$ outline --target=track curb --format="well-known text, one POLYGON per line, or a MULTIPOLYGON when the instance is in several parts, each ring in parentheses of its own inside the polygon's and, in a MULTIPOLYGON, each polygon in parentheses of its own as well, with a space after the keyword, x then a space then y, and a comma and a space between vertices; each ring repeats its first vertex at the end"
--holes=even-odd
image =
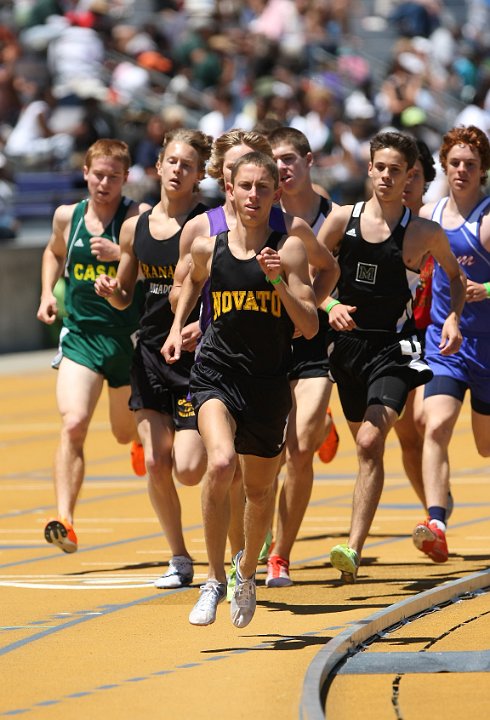
POLYGON ((322 690, 334 668, 353 648, 365 642, 371 637, 404 620, 420 613, 435 605, 447 602, 461 595, 490 586, 490 569, 488 569, 441 585, 394 604, 354 624, 329 641, 310 663, 305 676, 299 710, 299 720, 326 720, 326 714, 322 700, 322 690))

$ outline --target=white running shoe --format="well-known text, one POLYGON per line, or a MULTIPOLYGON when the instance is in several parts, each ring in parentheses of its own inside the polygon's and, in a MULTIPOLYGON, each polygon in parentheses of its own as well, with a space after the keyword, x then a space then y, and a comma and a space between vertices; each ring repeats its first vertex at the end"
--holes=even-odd
POLYGON ((218 604, 222 602, 226 596, 226 583, 220 583, 216 580, 212 579, 207 581, 200 589, 200 595, 199 599, 189 614, 189 622, 194 625, 206 626, 215 622, 217 609, 218 604))
POLYGON ((234 561, 236 569, 236 582, 234 594, 231 600, 231 615, 232 623, 237 627, 242 628, 247 626, 251 621, 254 615, 256 607, 256 590, 255 573, 250 579, 245 579, 241 576, 239 568, 239 562, 242 555, 242 550, 235 557, 234 561))
POLYGON ((177 588, 190 585, 192 582, 194 573, 192 560, 186 556, 175 556, 170 559, 168 571, 154 582, 155 587, 159 589, 168 589, 177 588))

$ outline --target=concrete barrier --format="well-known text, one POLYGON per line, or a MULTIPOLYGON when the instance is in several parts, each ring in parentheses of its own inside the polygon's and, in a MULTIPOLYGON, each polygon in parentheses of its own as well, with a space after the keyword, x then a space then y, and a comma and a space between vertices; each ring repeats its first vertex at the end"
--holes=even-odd
POLYGON ((36 245, 19 247, 16 242, 0 245, 0 353, 10 353, 44 349, 53 346, 53 340, 47 327, 37 320, 36 315, 39 303, 41 284, 41 262, 43 247, 36 245))

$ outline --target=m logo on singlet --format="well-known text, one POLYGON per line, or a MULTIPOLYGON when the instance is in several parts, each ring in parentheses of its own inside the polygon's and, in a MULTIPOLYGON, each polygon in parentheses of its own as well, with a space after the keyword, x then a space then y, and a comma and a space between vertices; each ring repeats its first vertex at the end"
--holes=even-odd
POLYGON ((374 285, 376 281, 377 267, 378 266, 359 262, 357 266, 356 279, 357 281, 365 283, 374 285))

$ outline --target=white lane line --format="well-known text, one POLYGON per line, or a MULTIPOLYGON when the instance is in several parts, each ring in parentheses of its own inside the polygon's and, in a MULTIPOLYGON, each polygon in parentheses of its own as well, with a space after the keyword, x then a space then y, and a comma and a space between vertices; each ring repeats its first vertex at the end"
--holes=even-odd
MULTIPOLYGON (((0 432, 6 433, 29 433, 39 431, 54 430, 59 431, 60 427, 60 422, 44 422, 42 423, 23 423, 19 424, 7 423, 0 423, 0 432)), ((104 422, 94 422, 91 426, 91 430, 105 430, 110 429, 108 423, 104 422)))
POLYGON ((0 626, 0 630, 9 630, 32 629, 36 629, 36 630, 40 628, 47 629, 54 627, 53 625, 20 625, 18 626, 0 626))
POLYGON ((488 552, 488 545, 479 547, 471 546, 464 546, 454 547, 451 543, 449 550, 450 554, 453 553, 459 553, 463 554, 467 553, 468 554, 481 553, 483 554, 488 552))
POLYGON ((339 513, 334 516, 312 515, 310 510, 310 514, 305 516, 304 522, 321 522, 323 521, 331 523, 337 522, 335 523, 345 522, 345 519, 350 517, 350 511, 348 514, 347 512, 342 515, 339 513))
POLYGON ((8 529, 0 529, 0 533, 9 534, 10 537, 14 534, 35 534, 36 536, 40 533, 38 529, 23 528, 19 528, 15 527, 16 528, 8 529))
MULTIPOLYGON (((81 565, 85 567, 95 567, 99 566, 103 567, 108 566, 114 568, 115 564, 123 566, 132 566, 135 564, 134 557, 126 560, 122 559, 118 559, 117 561, 102 561, 82 562, 81 565)), ((161 553, 163 556, 167 555, 170 559, 171 553, 167 553, 161 553)))
POLYGON ((0 582, 0 586, 5 587, 13 587, 23 589, 48 590, 68 590, 72 591, 103 590, 119 590, 124 589, 129 590, 145 588, 153 585, 153 581, 149 581, 145 583, 135 583, 131 585, 127 584, 101 585, 82 584, 75 586, 71 585, 55 584, 31 583, 0 582))
MULTIPOLYGON (((62 574, 46 574, 7 574, 0 575, 0 581, 6 580, 8 581, 39 580, 43 581, 52 580, 59 580, 65 582, 78 582, 83 579, 91 580, 81 575, 77 575, 68 577, 62 574)), ((148 573, 136 574, 130 573, 128 572, 124 573, 104 573, 104 578, 118 580, 126 578, 131 579, 135 578, 138 579, 147 579, 150 577, 148 573)))
MULTIPOLYGON (((44 491, 48 488, 52 488, 52 479, 43 474, 38 482, 34 483, 30 482, 17 482, 10 484, 0 482, 0 492, 5 491, 11 492, 28 491, 44 491)), ((105 490, 110 489, 116 491, 123 489, 127 490, 142 489, 141 482, 137 482, 131 479, 119 479, 112 481, 92 480, 88 476, 87 481, 90 485, 90 489, 101 490, 105 490)), ((23 476, 29 475, 31 477, 36 477, 36 473, 29 473, 25 472, 23 476)))
POLYGON ((112 523, 116 524, 131 523, 158 524, 157 518, 151 517, 131 517, 127 518, 121 517, 113 518, 109 517, 91 518, 77 518, 76 522, 77 526, 84 524, 103 523, 103 524, 112 523))

